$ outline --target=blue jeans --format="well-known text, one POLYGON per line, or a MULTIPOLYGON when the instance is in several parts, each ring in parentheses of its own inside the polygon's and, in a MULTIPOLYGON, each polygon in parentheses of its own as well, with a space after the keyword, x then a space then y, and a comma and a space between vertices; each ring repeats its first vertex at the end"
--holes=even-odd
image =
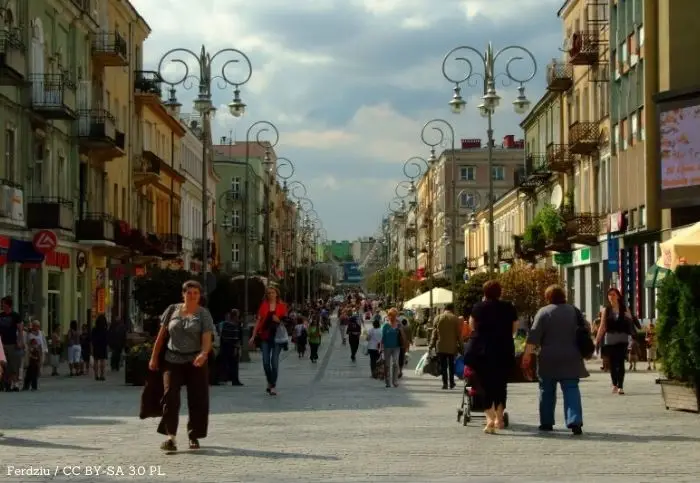
POLYGON ((263 342, 261 347, 262 351, 262 362, 268 384, 275 388, 279 370, 279 358, 282 348, 280 344, 265 342, 263 342))
POLYGON ((579 379, 565 379, 561 380, 545 378, 547 379, 539 378, 539 405, 540 425, 545 426, 554 426, 555 422, 556 390, 558 382, 563 394, 564 412, 567 427, 578 426, 583 426, 581 394, 579 388, 579 379))

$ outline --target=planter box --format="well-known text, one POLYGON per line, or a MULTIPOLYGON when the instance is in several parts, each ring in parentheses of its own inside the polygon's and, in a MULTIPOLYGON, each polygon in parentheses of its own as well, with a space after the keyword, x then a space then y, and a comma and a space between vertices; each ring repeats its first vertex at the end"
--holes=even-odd
POLYGON ((428 339, 426 338, 415 337, 413 343, 415 347, 426 347, 428 344, 428 339))
POLYGON ((148 371, 148 362, 139 359, 126 357, 125 362, 125 384, 136 386, 143 386, 145 383, 148 371))
POLYGON ((698 386, 687 383, 666 379, 660 379, 659 383, 661 386, 664 403, 667 410, 669 409, 699 413, 700 411, 700 393, 698 390, 698 386))

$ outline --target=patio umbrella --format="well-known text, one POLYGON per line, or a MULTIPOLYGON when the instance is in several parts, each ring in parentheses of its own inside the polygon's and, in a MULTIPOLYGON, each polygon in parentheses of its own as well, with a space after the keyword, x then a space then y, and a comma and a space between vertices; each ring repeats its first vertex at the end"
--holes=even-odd
POLYGON ((645 278, 645 287, 652 288, 658 287, 667 274, 675 269, 679 265, 700 265, 700 222, 680 230, 677 234, 670 239, 660 244, 661 253, 661 257, 657 260, 656 264, 648 269, 645 278))

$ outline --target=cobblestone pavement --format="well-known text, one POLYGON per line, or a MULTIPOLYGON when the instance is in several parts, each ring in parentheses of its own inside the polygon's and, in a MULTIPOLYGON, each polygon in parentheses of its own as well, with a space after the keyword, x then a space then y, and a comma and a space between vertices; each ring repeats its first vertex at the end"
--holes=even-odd
MULTIPOLYGON (((314 365, 289 350, 282 363, 278 398, 264 395, 264 378, 258 361, 245 365, 241 375, 246 387, 212 387, 211 433, 198 453, 184 450, 174 456, 161 455, 155 420, 140 421, 137 417, 139 388, 125 387, 115 380, 101 383, 89 379, 44 378, 38 393, 0 394, 0 426, 6 435, 0 439, 0 481, 48 481, 287 482, 508 482, 512 481, 553 482, 627 482, 698 481, 700 429, 698 415, 665 411, 653 375, 642 371, 628 376, 627 396, 612 396, 609 391, 607 375, 596 373, 582 384, 586 419, 584 436, 576 439, 563 430, 544 436, 537 433, 537 386, 530 384, 510 385, 511 429, 494 436, 483 435, 479 420, 463 428, 455 419, 460 391, 441 391, 438 380, 418 377, 408 370, 399 389, 386 389, 383 384, 369 378, 367 357, 361 355, 356 364, 350 361, 348 349, 335 334, 324 339, 320 364, 314 365), (12 472, 30 468, 47 471, 45 476, 21 476, 12 472), (121 470, 125 475, 106 475, 121 470), (95 477, 95 467, 103 474, 95 477)), ((415 352, 410 363, 415 364, 420 354, 415 352)))

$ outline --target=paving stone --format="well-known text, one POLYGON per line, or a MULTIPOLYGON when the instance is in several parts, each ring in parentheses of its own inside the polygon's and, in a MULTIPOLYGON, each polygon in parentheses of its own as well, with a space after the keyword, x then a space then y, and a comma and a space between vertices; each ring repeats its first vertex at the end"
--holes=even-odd
MULTIPOLYGON (((550 435, 537 434, 537 386, 529 383, 509 386, 510 429, 494 436, 483 435, 478 419, 465 428, 455 420, 460 391, 441 391, 439 380, 415 376, 413 370, 407 370, 399 388, 386 389, 381 382, 370 379, 368 358, 360 353, 357 363, 350 362, 349 351, 336 333, 324 339, 318 365, 297 358, 292 348, 282 356, 278 398, 264 395, 264 376, 258 360, 243 366, 242 377, 245 387, 212 387, 210 436, 202 441, 202 449, 196 453, 183 449, 176 455, 165 456, 157 449, 163 437, 155 433, 157 421, 137 419, 140 389, 122 385, 119 379, 100 383, 88 378, 43 378, 39 392, 0 394, 0 425, 6 436, 0 439, 0 481, 34 481, 111 482, 115 481, 220 482, 516 482, 684 482, 699 481, 700 461, 696 454, 700 437, 699 415, 665 411, 654 374, 643 372, 629 374, 625 396, 610 395, 608 375, 597 373, 582 383, 585 417, 584 436, 576 439, 562 429, 550 435), (9 470, 30 468, 47 470, 48 476, 18 476, 9 470), (122 470, 124 475, 89 474, 88 467, 99 467, 102 472, 122 470)), ((411 361, 414 365, 421 354, 415 353, 411 361)), ((187 441, 180 437, 180 446, 185 449, 187 441)))

